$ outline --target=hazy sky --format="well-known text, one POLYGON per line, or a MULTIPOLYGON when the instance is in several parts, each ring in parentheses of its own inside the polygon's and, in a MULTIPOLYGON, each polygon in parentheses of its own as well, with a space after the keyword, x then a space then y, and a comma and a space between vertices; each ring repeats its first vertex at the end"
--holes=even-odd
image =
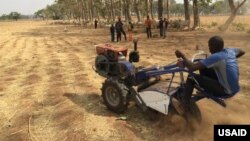
MULTIPOLYGON (((20 13, 25 15, 29 14, 33 14, 38 10, 44 8, 49 4, 51 4, 55 1, 53 0, 0 0, 0 15, 4 14, 8 14, 13 11, 16 11, 20 13)), ((183 0, 176 0, 177 3, 182 2, 183 4, 183 0)))
POLYGON ((0 0, 0 15, 4 14, 8 14, 13 11, 16 11, 22 14, 33 14, 38 10, 44 8, 49 4, 51 4, 55 1, 53 0, 0 0))

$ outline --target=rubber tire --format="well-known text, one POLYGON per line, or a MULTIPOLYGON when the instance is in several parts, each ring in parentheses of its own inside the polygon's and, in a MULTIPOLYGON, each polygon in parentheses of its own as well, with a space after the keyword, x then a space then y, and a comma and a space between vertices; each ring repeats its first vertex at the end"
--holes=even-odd
POLYGON ((190 108, 189 112, 185 114, 186 119, 189 121, 191 118, 191 120, 194 119, 199 123, 203 122, 202 121, 202 117, 201 112, 198 106, 194 100, 191 100, 190 104, 190 108))
POLYGON ((127 87, 122 83, 118 81, 118 79, 113 78, 109 78, 105 80, 105 83, 104 81, 101 91, 102 89, 102 95, 104 102, 108 109, 118 114, 122 114, 123 113, 127 110, 128 106, 128 92, 129 94, 127 87), (108 102, 107 97, 106 89, 110 87, 112 87, 118 91, 119 101, 119 103, 115 106, 114 106, 108 102))
POLYGON ((182 103, 178 97, 175 96, 171 98, 171 105, 170 103, 171 111, 178 114, 179 114, 179 115, 184 117, 187 121, 189 121, 193 119, 199 123, 201 123, 202 119, 201 111, 200 110, 198 106, 195 101, 191 99, 189 107, 190 105, 190 110, 182 113, 182 114, 178 112, 178 111, 173 104, 173 98, 177 100, 181 105, 182 103))

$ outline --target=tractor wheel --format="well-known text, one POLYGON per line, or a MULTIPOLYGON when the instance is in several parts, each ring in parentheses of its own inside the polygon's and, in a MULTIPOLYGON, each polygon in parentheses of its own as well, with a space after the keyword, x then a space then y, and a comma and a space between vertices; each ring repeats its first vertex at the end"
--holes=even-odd
POLYGON ((181 115, 182 116, 188 121, 192 120, 193 119, 197 121, 199 123, 201 123, 202 119, 202 116, 200 110, 195 101, 191 99, 191 100, 190 104, 188 108, 183 105, 181 101, 179 96, 175 96, 177 95, 179 94, 177 94, 171 98, 171 106, 177 114, 181 115))
POLYGON ((191 100, 190 107, 190 108, 189 112, 185 115, 188 120, 191 118, 191 119, 195 119, 198 123, 201 123, 202 119, 202 116, 200 110, 198 106, 194 100, 191 100))
POLYGON ((114 112, 118 114, 124 113, 128 106, 128 90, 124 84, 120 82, 117 79, 111 78, 108 79, 107 78, 103 84, 102 89, 102 95, 104 102, 108 109, 109 109, 114 112))

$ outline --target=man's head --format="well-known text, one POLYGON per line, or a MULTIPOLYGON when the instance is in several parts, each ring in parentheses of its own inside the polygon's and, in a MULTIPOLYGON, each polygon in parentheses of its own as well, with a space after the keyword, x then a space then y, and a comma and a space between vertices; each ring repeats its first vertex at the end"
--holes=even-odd
POLYGON ((209 50, 211 54, 212 52, 212 54, 220 51, 223 50, 224 46, 224 42, 222 38, 219 36, 214 36, 210 38, 208 42, 209 50))
POLYGON ((148 14, 147 19, 149 19, 149 15, 148 14))

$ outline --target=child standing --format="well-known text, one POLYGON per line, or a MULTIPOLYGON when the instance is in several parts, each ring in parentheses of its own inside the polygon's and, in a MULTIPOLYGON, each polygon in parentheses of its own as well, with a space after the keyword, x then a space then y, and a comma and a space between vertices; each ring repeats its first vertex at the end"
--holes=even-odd
POLYGON ((115 38, 115 29, 114 24, 111 24, 110 30, 111 36, 111 41, 114 42, 115 38))

